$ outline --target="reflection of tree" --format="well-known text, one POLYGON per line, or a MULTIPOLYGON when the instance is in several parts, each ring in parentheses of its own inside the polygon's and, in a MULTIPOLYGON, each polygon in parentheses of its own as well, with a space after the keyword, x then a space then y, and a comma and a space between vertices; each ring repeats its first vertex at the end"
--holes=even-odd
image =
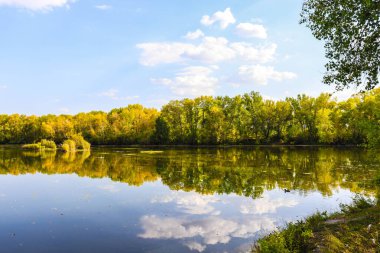
POLYGON ((15 175, 31 173, 56 174, 76 174, 83 177, 100 178, 107 177, 115 181, 125 182, 130 185, 140 185, 147 181, 154 181, 158 179, 158 176, 154 169, 154 164, 149 164, 150 160, 146 163, 141 160, 138 161, 134 158, 121 155, 117 153, 103 155, 96 153, 91 155, 90 152, 66 153, 51 154, 36 152, 21 153, 17 150, 13 149, 9 150, 0 150, 0 174, 11 174, 15 175))
POLYGON ((249 150, 239 149, 215 150, 213 154, 204 155, 200 152, 190 156, 180 156, 176 159, 168 159, 166 164, 158 167, 158 171, 164 183, 168 185, 173 189, 194 190, 203 193, 234 193, 247 196, 259 197, 264 190, 269 190, 277 187, 297 190, 303 192, 317 190, 326 195, 331 195, 333 190, 339 187, 347 188, 357 192, 363 191, 366 187, 358 187, 358 183, 368 180, 374 172, 368 169, 375 169, 374 164, 367 164, 371 159, 369 153, 356 149, 339 150, 330 148, 310 149, 270 148, 249 150))
POLYGON ((91 154, 87 152, 73 154, 21 152, 16 149, 0 149, 0 173, 16 175, 30 173, 59 174, 76 174, 83 177, 100 178, 107 177, 115 181, 125 182, 130 185, 141 185, 145 182, 158 180, 159 176, 163 183, 176 190, 194 191, 205 194, 227 194, 232 193, 256 198, 261 196, 264 191, 279 188, 295 190, 305 194, 311 191, 318 191, 325 195, 331 195, 333 190, 339 187, 349 189, 354 192, 365 192, 371 195, 375 191, 374 186, 371 182, 378 170, 380 161, 375 152, 356 149, 311 148, 230 148, 226 149, 206 149, 170 150, 157 154, 142 154, 137 151, 115 152, 108 149, 96 150, 91 154))

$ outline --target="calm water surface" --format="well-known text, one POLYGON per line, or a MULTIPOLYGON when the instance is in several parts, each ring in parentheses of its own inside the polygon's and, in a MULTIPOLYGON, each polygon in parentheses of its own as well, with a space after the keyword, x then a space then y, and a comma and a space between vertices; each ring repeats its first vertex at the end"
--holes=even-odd
POLYGON ((25 152, 16 147, 0 147, 0 252, 92 252, 246 252, 254 240, 288 222, 302 218, 318 210, 337 211, 340 203, 349 203, 355 194, 374 195, 369 180, 380 171, 378 152, 354 148, 229 148, 175 149, 95 148, 89 153, 66 154, 25 152))

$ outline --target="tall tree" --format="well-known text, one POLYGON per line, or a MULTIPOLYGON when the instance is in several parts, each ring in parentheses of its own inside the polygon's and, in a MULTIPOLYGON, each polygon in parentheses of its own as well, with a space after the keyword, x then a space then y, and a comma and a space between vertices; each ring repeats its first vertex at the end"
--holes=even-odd
POLYGON ((330 61, 325 65, 327 71, 323 79, 324 83, 335 85, 336 90, 341 90, 352 85, 368 90, 372 89, 379 84, 380 62, 380 0, 306 0, 303 5, 300 23, 306 25, 317 39, 325 41, 326 58, 330 61))

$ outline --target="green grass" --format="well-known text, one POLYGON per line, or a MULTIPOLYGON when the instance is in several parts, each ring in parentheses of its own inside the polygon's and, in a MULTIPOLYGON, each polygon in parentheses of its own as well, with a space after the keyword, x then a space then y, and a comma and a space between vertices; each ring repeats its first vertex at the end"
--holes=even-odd
POLYGON ((362 198, 355 198, 353 205, 341 205, 341 212, 330 215, 323 213, 318 213, 306 219, 306 220, 288 224, 286 228, 280 231, 277 231, 261 239, 253 246, 252 252, 263 253, 274 253, 279 252, 283 253, 296 252, 368 252, 380 252, 380 205, 373 201, 362 198))

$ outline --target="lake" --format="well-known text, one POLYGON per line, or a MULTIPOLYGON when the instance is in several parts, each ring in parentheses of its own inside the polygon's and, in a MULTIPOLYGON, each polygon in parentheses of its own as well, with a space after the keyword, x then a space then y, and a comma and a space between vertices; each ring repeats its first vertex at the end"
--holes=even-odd
POLYGON ((340 203, 349 203, 356 194, 374 196, 370 181, 380 170, 378 151, 355 148, 307 147, 243 147, 207 148, 132 148, 128 147, 106 148, 98 147, 89 152, 71 154, 42 152, 26 152, 15 146, 0 146, 0 252, 71 252, 166 252, 247 252, 256 239, 291 221, 301 219, 318 211, 338 211, 340 203))

